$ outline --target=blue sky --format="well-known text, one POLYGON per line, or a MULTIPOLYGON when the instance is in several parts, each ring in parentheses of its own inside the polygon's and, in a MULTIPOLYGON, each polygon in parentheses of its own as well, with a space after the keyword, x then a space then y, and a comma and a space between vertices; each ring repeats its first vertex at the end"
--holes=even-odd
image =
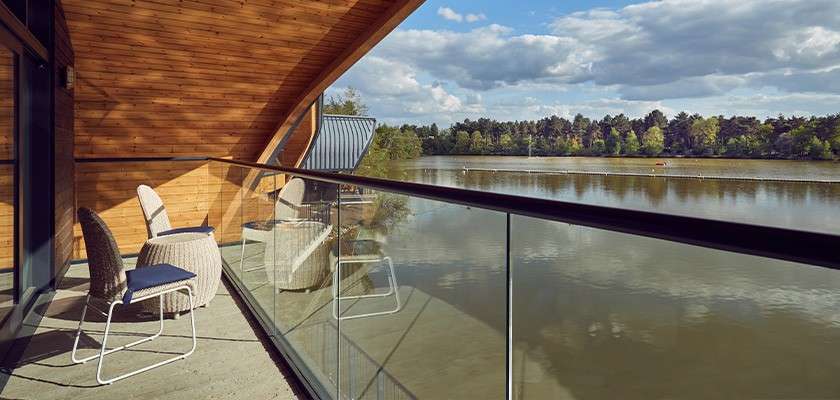
POLYGON ((572 117, 578 112, 593 118, 624 113, 634 118, 658 108, 670 116, 680 111, 705 114, 772 116, 780 113, 802 115, 840 113, 840 0, 690 0, 630 1, 605 0, 585 1, 445 1, 429 0, 331 87, 328 96, 352 85, 360 91, 373 116, 386 123, 448 124, 466 118, 488 117, 503 120, 535 119, 553 115, 572 117))

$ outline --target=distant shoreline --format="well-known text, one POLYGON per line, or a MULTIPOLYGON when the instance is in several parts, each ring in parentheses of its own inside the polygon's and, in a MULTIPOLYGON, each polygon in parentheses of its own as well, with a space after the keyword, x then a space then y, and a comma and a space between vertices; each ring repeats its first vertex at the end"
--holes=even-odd
POLYGON ((747 160, 770 161, 790 161, 840 163, 840 159, 821 159, 799 158, 767 157, 736 157, 721 155, 708 156, 686 155, 661 155, 657 156, 639 155, 532 155, 532 156, 517 154, 424 154, 419 157, 514 157, 538 159, 539 158, 587 158, 620 159, 657 159, 706 160, 747 160))
POLYGON ((736 180, 749 181, 772 182, 787 182, 810 183, 833 184, 840 184, 840 179, 787 178, 775 177, 724 176, 720 175, 704 175, 700 174, 694 175, 685 174, 651 173, 604 172, 575 170, 550 170, 528 169, 492 168, 478 168, 464 167, 462 171, 469 172, 473 171, 484 172, 499 172, 536 174, 559 175, 587 175, 608 176, 631 177, 658 178, 681 179, 712 180, 736 180))

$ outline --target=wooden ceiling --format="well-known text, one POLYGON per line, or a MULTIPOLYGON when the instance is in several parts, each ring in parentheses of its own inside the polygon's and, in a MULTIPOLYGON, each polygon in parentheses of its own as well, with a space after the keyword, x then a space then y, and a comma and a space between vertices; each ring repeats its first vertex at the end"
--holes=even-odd
POLYGON ((257 160, 268 145, 284 135, 289 125, 322 91, 421 4, 423 0, 337 0, 325 1, 273 0, 62 0, 76 56, 77 83, 76 87, 75 152, 76 158, 215 156, 257 160))

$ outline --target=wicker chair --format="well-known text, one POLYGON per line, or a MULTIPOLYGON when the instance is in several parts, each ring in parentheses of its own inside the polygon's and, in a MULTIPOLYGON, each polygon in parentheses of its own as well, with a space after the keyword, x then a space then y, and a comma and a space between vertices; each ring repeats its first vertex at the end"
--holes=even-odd
POLYGON ((284 185, 278 194, 275 206, 275 212, 274 219, 279 220, 285 220, 301 218, 301 211, 305 193, 306 187, 304 180, 300 178, 294 178, 284 185))
POLYGON ((90 277, 90 286, 74 341, 70 359, 75 363, 82 363, 99 358, 96 376, 98 384, 109 384, 136 374, 185 358, 193 353, 196 347, 195 323, 191 308, 192 346, 189 351, 158 363, 108 379, 102 379, 102 369, 104 356, 152 340, 160 336, 163 330, 163 309, 160 313, 160 328, 156 334, 113 349, 105 349, 115 306, 119 304, 132 304, 184 289, 193 305, 193 290, 195 274, 168 264, 149 266, 126 271, 117 245, 108 227, 96 213, 86 208, 79 208, 78 215, 86 247, 90 277), (98 354, 79 359, 76 355, 88 305, 108 317, 100 350, 98 354), (108 304, 107 315, 91 303, 92 298, 98 299, 108 304))
POLYGON ((173 229, 168 216, 166 209, 160 196, 150 187, 146 185, 141 185, 137 187, 138 198, 146 223, 147 232, 149 238, 180 233, 200 233, 213 234, 215 228, 207 226, 187 227, 173 229))
POLYGON ((328 257, 330 247, 328 239, 333 227, 320 222, 310 221, 291 222, 275 225, 272 231, 272 236, 267 240, 263 258, 263 265, 269 283, 275 288, 275 292, 282 290, 309 290, 319 285, 329 273, 328 257))
POLYGON ((266 221, 254 221, 248 222, 242 225, 240 260, 240 269, 244 272, 251 272, 263 268, 260 266, 249 268, 245 268, 245 246, 249 241, 263 243, 267 243, 273 240, 274 235, 273 230, 275 225, 279 223, 293 221, 298 221, 302 219, 306 216, 303 211, 309 209, 303 205, 304 198, 306 190, 306 185, 303 179, 299 178, 293 178, 281 188, 277 195, 277 199, 274 206, 274 214, 273 219, 266 221))

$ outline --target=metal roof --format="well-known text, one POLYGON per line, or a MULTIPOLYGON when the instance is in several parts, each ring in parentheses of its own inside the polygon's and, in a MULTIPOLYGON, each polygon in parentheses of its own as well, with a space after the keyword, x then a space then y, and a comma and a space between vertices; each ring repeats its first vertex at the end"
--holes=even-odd
POLYGON ((322 122, 318 131, 300 167, 304 169, 327 171, 354 171, 367 152, 369 146, 373 139, 377 119, 370 117, 349 116, 337 115, 323 115, 322 122))

